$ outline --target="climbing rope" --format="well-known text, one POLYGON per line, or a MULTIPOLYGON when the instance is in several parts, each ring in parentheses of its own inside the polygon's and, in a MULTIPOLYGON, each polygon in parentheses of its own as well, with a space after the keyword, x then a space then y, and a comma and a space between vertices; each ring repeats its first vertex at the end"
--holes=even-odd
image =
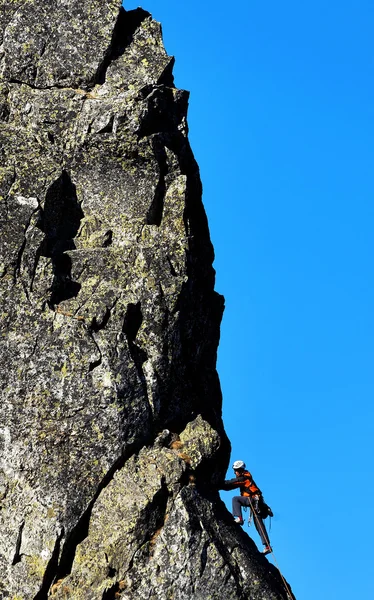
MULTIPOLYGON (((270 544, 271 551, 270 553, 272 554, 275 565, 276 566, 278 570, 284 585, 287 595, 290 600, 294 600, 294 598, 288 585, 286 581, 283 576, 277 561, 273 550, 271 545, 270 544)), ((250 496, 248 496, 249 503, 250 505, 251 513, 256 521, 265 538, 266 537, 266 531, 264 532, 263 522, 259 518, 252 504, 250 496)))

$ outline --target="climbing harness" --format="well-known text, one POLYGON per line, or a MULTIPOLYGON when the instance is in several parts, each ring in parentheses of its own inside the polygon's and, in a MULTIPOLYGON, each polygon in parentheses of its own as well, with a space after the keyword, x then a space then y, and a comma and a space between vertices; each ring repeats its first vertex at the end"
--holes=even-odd
MULTIPOLYGON (((249 511, 248 520, 248 527, 250 527, 252 523, 253 516, 252 515, 252 510, 249 511)), ((273 514, 271 510, 271 513, 268 513, 269 519, 269 527, 268 531, 270 535, 272 521, 271 521, 273 514)), ((243 506, 242 508, 244 511, 245 513, 247 510, 247 506, 243 506)), ((262 517, 263 519, 266 517, 262 517)), ((266 526, 265 524, 265 528, 266 530, 266 526)))
MULTIPOLYGON (((282 574, 274 553, 272 547, 270 546, 271 550, 270 553, 272 554, 275 565, 277 568, 281 577, 284 586, 288 597, 291 600, 294 598, 287 583, 284 578, 282 574)), ((257 520, 256 521, 263 535, 265 535, 262 520, 260 520, 254 508, 250 497, 248 497, 250 508, 250 513, 253 514, 253 518, 257 520)), ((248 523, 250 524, 249 521, 248 519, 248 523)))

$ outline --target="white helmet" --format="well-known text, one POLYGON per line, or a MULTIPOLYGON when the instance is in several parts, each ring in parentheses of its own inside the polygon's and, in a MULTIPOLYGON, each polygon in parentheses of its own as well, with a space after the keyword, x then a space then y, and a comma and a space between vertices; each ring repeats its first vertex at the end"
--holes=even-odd
POLYGON ((234 470, 245 469, 246 467, 245 463, 243 461, 239 460, 234 462, 232 467, 233 467, 234 470))

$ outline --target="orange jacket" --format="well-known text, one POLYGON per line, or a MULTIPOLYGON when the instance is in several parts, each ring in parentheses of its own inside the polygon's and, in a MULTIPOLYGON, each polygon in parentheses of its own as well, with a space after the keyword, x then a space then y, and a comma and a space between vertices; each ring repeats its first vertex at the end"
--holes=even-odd
POLYGON ((233 479, 225 481, 222 489, 227 490, 235 489, 236 488, 240 488, 240 495, 247 496, 262 495, 260 490, 255 483, 249 471, 244 471, 243 475, 238 476, 233 479))

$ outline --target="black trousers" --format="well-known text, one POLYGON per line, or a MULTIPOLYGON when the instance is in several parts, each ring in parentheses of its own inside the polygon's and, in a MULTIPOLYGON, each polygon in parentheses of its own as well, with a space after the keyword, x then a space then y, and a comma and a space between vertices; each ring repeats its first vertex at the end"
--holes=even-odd
POLYGON ((264 546, 270 546, 270 542, 263 519, 257 514, 257 506, 258 502, 255 498, 251 498, 251 505, 249 497, 243 496, 235 496, 232 500, 233 516, 242 518, 242 506, 252 506, 255 513, 253 516, 254 524, 264 546))

